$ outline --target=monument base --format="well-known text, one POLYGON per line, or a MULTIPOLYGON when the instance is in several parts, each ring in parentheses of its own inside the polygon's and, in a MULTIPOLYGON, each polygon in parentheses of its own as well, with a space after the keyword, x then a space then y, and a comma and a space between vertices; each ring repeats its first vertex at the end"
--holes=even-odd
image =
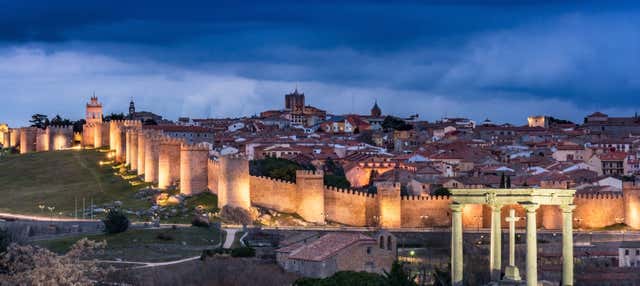
POLYGON ((504 279, 506 280, 513 281, 521 281, 521 278, 519 273, 519 269, 515 266, 510 265, 505 268, 505 275, 504 279))

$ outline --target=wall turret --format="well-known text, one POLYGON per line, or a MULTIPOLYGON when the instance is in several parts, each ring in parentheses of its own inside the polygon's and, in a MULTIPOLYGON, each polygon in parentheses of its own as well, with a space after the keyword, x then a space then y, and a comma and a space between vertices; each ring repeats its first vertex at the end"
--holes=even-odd
POLYGON ((220 164, 218 180, 218 207, 221 208, 227 206, 239 207, 249 211, 251 205, 250 196, 250 185, 249 162, 244 155, 234 155, 224 156, 220 157, 220 164))
POLYGON ((32 127, 26 127, 20 129, 20 154, 26 154, 24 153, 34 152, 36 149, 36 143, 37 139, 36 139, 38 131, 38 128, 32 127))
POLYGON ((159 150, 159 146, 158 142, 160 138, 157 132, 149 131, 145 139, 145 154, 144 172, 145 182, 149 182, 154 183, 158 181, 159 150))
POLYGON ((400 185, 399 183, 385 182, 376 183, 377 190, 378 210, 379 215, 378 218, 380 226, 384 228, 396 228, 401 227, 401 196, 400 185))
POLYGON ((138 136, 139 130, 138 130, 133 129, 128 131, 130 139, 127 148, 130 158, 130 169, 133 170, 137 170, 138 166, 138 145, 139 141, 138 136))
POLYGON ((325 210, 324 189, 324 173, 321 171, 316 171, 298 170, 296 173, 296 184, 298 201, 297 212, 304 220, 311 222, 324 224, 327 217, 325 210))
POLYGON ((145 171, 146 155, 146 146, 147 132, 144 130, 140 130, 138 133, 138 144, 137 149, 138 147, 137 153, 138 157, 137 162, 137 172, 138 176, 144 175, 145 171))
POLYGON ((176 183, 180 178, 180 162, 181 146, 184 142, 183 140, 176 138, 172 138, 168 136, 164 136, 160 141, 159 152, 158 186, 162 190, 176 183))
POLYGON ((209 155, 209 145, 201 143, 196 145, 183 144, 181 145, 180 154, 180 193, 186 195, 193 195, 198 194, 207 189, 207 181, 208 177, 207 170, 207 166, 209 155))
POLYGON ((625 224, 634 229, 640 229, 640 184, 635 182, 624 182, 623 185, 624 207, 625 211, 625 224))

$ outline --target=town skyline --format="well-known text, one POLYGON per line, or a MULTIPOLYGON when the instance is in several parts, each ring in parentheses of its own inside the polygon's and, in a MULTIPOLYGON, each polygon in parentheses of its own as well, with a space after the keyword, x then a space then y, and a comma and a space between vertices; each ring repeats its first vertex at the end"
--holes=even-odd
POLYGON ((496 122, 524 123, 526 115, 541 114, 576 121, 595 111, 617 116, 632 116, 638 108, 634 101, 640 88, 633 75, 638 74, 638 3, 622 1, 614 4, 598 2, 566 2, 560 3, 491 1, 486 5, 470 1, 387 4, 364 2, 298 4, 280 0, 269 5, 259 3, 243 6, 203 3, 188 8, 165 3, 149 10, 142 2, 117 8, 83 3, 61 2, 54 6, 36 2, 28 3, 24 13, 13 13, 19 4, 10 3, 1 13, 0 50, 0 89, 4 102, 0 108, 0 120, 14 126, 24 125, 31 113, 60 114, 79 119, 83 112, 73 106, 80 100, 85 100, 95 91, 110 112, 126 108, 129 98, 134 97, 140 106, 173 119, 183 116, 202 118, 249 116, 280 105, 282 95, 297 87, 307 94, 311 103, 337 114, 365 113, 376 99, 388 114, 403 116, 418 113, 421 119, 433 121, 442 117, 468 117, 478 121, 488 118, 496 122))

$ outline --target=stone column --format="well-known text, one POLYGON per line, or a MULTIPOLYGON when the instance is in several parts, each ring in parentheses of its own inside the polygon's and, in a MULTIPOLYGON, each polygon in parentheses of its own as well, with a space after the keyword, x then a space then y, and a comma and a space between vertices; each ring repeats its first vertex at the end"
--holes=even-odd
POLYGON ((515 264, 515 224, 520 218, 515 216, 515 210, 510 208, 510 216, 506 219, 509 224, 509 265, 505 269, 505 279, 510 280, 517 281, 522 280, 519 274, 519 270, 515 264))
POLYGON ((491 214, 491 231, 490 254, 490 265, 491 281, 499 281, 501 277, 501 250, 502 246, 501 239, 501 211, 502 205, 496 204, 492 204, 490 207, 492 211, 491 214))
POLYGON ((535 203, 529 203, 521 205, 526 209, 526 280, 526 286, 537 286, 537 244, 536 221, 536 211, 539 205, 535 203))
POLYGON ((562 276, 563 286, 568 286, 573 285, 573 234, 572 230, 573 222, 572 213, 576 206, 572 204, 570 205, 562 205, 561 208, 562 209, 563 225, 562 241, 563 245, 562 251, 563 259, 563 269, 562 276))
POLYGON ((451 252, 451 277, 452 285, 457 286, 461 286, 463 282, 463 240, 462 217, 462 212, 464 205, 456 203, 452 203, 450 207, 452 211, 451 252))

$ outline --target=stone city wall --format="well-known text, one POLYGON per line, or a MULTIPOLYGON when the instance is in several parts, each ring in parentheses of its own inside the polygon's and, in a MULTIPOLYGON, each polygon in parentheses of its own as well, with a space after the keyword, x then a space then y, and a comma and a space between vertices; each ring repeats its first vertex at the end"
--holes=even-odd
POLYGON ((595 194, 579 194, 575 196, 574 203, 576 207, 573 215, 575 228, 600 228, 616 224, 616 218, 622 220, 625 215, 625 207, 624 196, 619 193, 597 193, 595 194))
POLYGON ((208 178, 208 171, 207 171, 209 152, 209 147, 205 144, 199 144, 191 145, 182 143, 180 151, 180 193, 186 195, 195 195, 207 190, 208 178))
POLYGON ((159 155, 158 184, 159 189, 165 189, 170 186, 175 184, 180 179, 181 147, 184 141, 180 139, 165 136, 160 140, 159 155))
POLYGON ((250 176, 250 192, 251 204, 285 213, 296 213, 297 211, 298 200, 297 193, 297 185, 291 182, 259 176, 250 176))

